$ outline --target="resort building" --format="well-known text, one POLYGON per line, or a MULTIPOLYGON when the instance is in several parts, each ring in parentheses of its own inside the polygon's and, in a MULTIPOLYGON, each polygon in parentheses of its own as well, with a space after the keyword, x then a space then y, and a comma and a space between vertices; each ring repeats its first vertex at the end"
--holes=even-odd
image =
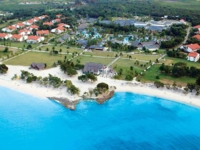
POLYGON ((38 18, 43 19, 47 18, 49 16, 45 15, 41 15, 43 16, 39 16, 38 18))
POLYGON ((26 27, 25 26, 25 24, 21 22, 14 25, 14 26, 19 29, 26 27))
POLYGON ((46 68, 46 65, 43 63, 32 63, 31 66, 31 68, 38 70, 42 70, 46 68))
POLYGON ((28 36, 27 41, 27 43, 38 43, 44 41, 44 37, 38 36, 28 36))
POLYGON ((13 34, 10 38, 10 40, 15 41, 21 42, 27 39, 27 36, 25 36, 18 34, 13 34))
POLYGON ((43 25, 52 26, 53 26, 53 23, 51 22, 44 22, 43 25))
POLYGON ((63 27, 57 27, 59 28, 52 29, 51 32, 57 34, 63 33, 65 30, 65 28, 63 27))
POLYGON ((28 26, 32 25, 34 22, 34 20, 28 20, 22 23, 26 25, 28 26))
POLYGON ((200 45, 198 44, 190 44, 188 45, 184 45, 183 48, 186 52, 191 52, 195 51, 200 50, 200 45))
POLYGON ((40 18, 38 17, 36 17, 32 19, 34 20, 32 21, 36 22, 40 21, 40 18))
POLYGON ((135 41, 131 44, 135 47, 137 47, 137 49, 142 50, 144 48, 150 51, 154 51, 159 49, 160 45, 157 41, 152 41, 154 40, 147 42, 140 42, 137 40, 135 41))
POLYGON ((16 30, 17 28, 14 26, 9 26, 4 28, 1 30, 4 32, 6 32, 10 33, 16 30))
POLYGON ((198 40, 200 40, 200 35, 195 35, 192 37, 198 40))
POLYGON ((88 74, 86 73, 91 73, 97 75, 99 75, 102 70, 104 69, 104 65, 102 64, 95 63, 91 62, 87 63, 86 63, 83 70, 83 73, 88 74))
POLYGON ((91 46, 87 48, 90 50, 95 50, 104 51, 106 49, 102 46, 98 45, 91 45, 91 46))
POLYGON ((196 62, 198 61, 200 57, 199 53, 195 52, 190 52, 187 57, 187 60, 191 61, 196 62))
POLYGON ((19 34, 22 35, 28 35, 32 34, 32 31, 27 29, 23 29, 19 31, 19 34))
POLYGON ((45 35, 43 36, 49 35, 49 30, 40 30, 36 32, 37 37, 38 36, 40 36, 45 35))
POLYGON ((61 21, 61 19, 55 19, 50 22, 54 23, 60 23, 61 21))
POLYGON ((0 33, 0 39, 9 39, 12 35, 4 33, 0 33))
POLYGON ((200 30, 200 25, 199 25, 192 27, 198 29, 199 32, 200 30))
POLYGON ((39 28, 40 27, 36 25, 32 25, 28 27, 27 28, 27 29, 31 30, 35 29, 33 30, 38 30, 39 28))
POLYGON ((57 13, 56 18, 60 18, 62 15, 63 14, 58 14, 57 13))
POLYGON ((62 23, 60 23, 56 26, 61 27, 70 28, 70 25, 62 23))

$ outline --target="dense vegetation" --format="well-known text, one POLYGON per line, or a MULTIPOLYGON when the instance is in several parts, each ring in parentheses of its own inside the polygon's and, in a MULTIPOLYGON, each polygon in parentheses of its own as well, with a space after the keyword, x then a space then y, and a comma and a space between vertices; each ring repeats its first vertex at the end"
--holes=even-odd
POLYGON ((8 67, 4 64, 0 64, 0 74, 4 74, 7 73, 8 69, 8 67))
MULTIPOLYGON (((75 85, 74 86, 70 80, 67 80, 63 81, 58 77, 54 76, 50 74, 49 75, 48 77, 38 77, 31 73, 27 71, 23 70, 21 70, 21 79, 25 80, 28 83, 36 82, 47 87, 48 86, 53 86, 55 88, 59 88, 57 87, 63 86, 67 87, 67 92, 71 93, 72 94, 79 94, 80 90, 75 85)), ((15 76, 11 79, 13 80, 17 78, 17 75, 13 75, 15 76)))
POLYGON ((92 82, 93 82, 97 81, 97 77, 93 74, 91 74, 89 73, 84 75, 78 76, 78 80, 80 80, 84 82, 90 80, 92 82))
POLYGON ((64 70, 64 73, 66 73, 70 76, 76 75, 77 73, 76 69, 75 68, 74 63, 71 61, 62 61, 64 62, 60 61, 60 67, 63 72, 64 70))
POLYGON ((186 56, 188 56, 179 49, 175 50, 174 49, 172 50, 167 50, 167 54, 169 57, 180 58, 186 59, 186 56))
POLYGON ((194 25, 200 24, 200 13, 199 9, 189 10, 184 7, 178 7, 180 6, 175 7, 165 6, 160 4, 160 3, 152 1, 141 1, 137 0, 133 1, 121 1, 117 0, 117 2, 115 1, 111 1, 99 0, 94 3, 90 3, 88 6, 84 6, 79 9, 78 8, 76 13, 83 15, 81 16, 85 16, 90 15, 88 16, 96 18, 100 17, 106 19, 112 19, 110 18, 114 16, 125 17, 132 17, 135 15, 142 15, 151 16, 155 18, 153 19, 160 19, 162 16, 167 15, 169 16, 169 19, 178 19, 183 18, 187 21, 191 22, 193 26, 194 25))
POLYGON ((167 41, 162 41, 161 44, 161 48, 172 48, 182 43, 183 42, 186 35, 186 31, 184 30, 188 27, 185 25, 173 25, 169 30, 165 30, 165 35, 167 35, 173 37, 171 40, 167 41))
POLYGON ((188 67, 186 63, 178 62, 179 63, 175 63, 173 66, 169 66, 164 64, 161 65, 160 70, 161 72, 166 74, 167 75, 173 76, 173 77, 177 78, 185 76, 194 77, 198 77, 200 74, 200 69, 197 68, 192 66, 193 67, 188 67))

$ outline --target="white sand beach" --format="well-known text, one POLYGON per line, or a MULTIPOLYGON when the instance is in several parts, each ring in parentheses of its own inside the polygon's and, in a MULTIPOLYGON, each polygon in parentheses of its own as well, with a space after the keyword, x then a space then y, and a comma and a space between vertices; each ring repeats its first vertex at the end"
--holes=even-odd
MULTIPOLYGON (((155 87, 151 84, 142 84, 135 81, 129 82, 120 80, 116 80, 108 78, 106 78, 98 76, 98 81, 93 83, 89 82, 83 82, 78 80, 77 77, 78 75, 71 77, 68 76, 61 71, 59 67, 49 69, 40 71, 32 69, 29 69, 29 67, 21 66, 14 66, 8 65, 9 69, 7 73, 8 74, 0 75, 0 85, 11 89, 38 97, 42 98, 51 97, 65 97, 73 101, 78 99, 81 97, 72 95, 67 92, 65 87, 54 88, 52 87, 45 87, 43 84, 42 86, 36 83, 26 83, 25 81, 17 79, 18 80, 11 80, 11 79, 16 73, 19 77, 21 73, 21 70, 26 70, 32 73, 37 76, 45 77, 49 74, 56 76, 62 79, 63 80, 71 80, 74 85, 80 88, 80 95, 83 95, 84 92, 88 92, 89 88, 94 88, 98 83, 103 82, 107 83, 111 86, 115 86, 117 92, 130 92, 158 97, 190 105, 198 107, 200 107, 200 97, 197 97, 194 93, 190 93, 186 95, 182 91, 163 88, 157 88, 155 87)), ((78 72, 79 75, 83 73, 79 72, 78 72)))

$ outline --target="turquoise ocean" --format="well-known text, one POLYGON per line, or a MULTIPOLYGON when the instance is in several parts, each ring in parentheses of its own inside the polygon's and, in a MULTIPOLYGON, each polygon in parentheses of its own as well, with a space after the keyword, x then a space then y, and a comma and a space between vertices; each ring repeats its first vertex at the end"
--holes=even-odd
POLYGON ((58 103, 47 99, 42 99, 14 91, 0 86, 0 150, 200 150, 200 109, 171 101, 149 96, 123 92, 115 93, 114 97, 102 105, 97 104, 95 101, 82 101, 77 105, 77 109, 73 111, 67 109, 58 103))

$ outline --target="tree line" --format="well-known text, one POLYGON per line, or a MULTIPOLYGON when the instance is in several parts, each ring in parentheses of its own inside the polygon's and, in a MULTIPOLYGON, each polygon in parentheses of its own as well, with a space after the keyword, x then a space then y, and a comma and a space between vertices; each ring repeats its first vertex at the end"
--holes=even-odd
POLYGON ((193 66, 189 67, 188 67, 186 63, 181 62, 177 62, 179 63, 175 63, 173 66, 165 65, 164 63, 160 66, 159 70, 163 73, 170 76, 177 78, 186 76, 189 77, 195 78, 199 76, 200 74, 200 69, 196 67, 193 66))

